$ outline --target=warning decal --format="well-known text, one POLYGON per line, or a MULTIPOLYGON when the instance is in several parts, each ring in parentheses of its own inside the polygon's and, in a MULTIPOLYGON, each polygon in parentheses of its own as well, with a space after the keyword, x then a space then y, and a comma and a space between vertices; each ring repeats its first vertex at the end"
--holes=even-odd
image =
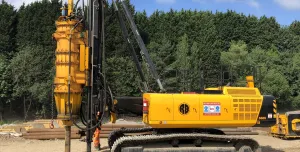
POLYGON ((203 105, 203 109, 204 107, 203 111, 203 115, 209 116, 209 115, 213 116, 217 116, 221 115, 221 106, 219 102, 204 102, 203 105))

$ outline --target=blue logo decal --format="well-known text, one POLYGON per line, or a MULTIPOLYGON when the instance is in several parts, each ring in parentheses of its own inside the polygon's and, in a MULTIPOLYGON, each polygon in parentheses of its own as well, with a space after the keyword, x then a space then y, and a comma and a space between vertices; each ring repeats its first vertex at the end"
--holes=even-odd
POLYGON ((204 112, 208 112, 209 110, 208 111, 208 106, 204 106, 204 112))
POLYGON ((216 108, 216 112, 220 112, 220 106, 216 106, 215 110, 216 108))

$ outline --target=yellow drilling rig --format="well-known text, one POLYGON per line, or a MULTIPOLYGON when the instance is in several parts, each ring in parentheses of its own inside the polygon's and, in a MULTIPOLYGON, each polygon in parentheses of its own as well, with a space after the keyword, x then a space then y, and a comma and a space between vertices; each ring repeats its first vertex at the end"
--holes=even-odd
MULTIPOLYGON (((145 128, 119 129, 111 133, 108 139, 108 143, 111 151, 125 151, 127 150, 144 151, 144 146, 150 143, 167 142, 171 144, 171 147, 180 147, 180 144, 186 142, 192 143, 193 146, 182 149, 174 148, 170 151, 200 151, 203 143, 210 141, 222 143, 228 143, 232 145, 233 150, 240 151, 248 150, 255 151, 260 151, 259 144, 253 139, 241 136, 231 136, 225 135, 222 131, 217 129, 221 127, 248 127, 259 126, 270 127, 276 123, 276 102, 274 97, 261 95, 259 89, 255 88, 252 76, 247 77, 248 87, 233 87, 229 86, 217 88, 204 89, 199 93, 167 93, 160 80, 148 52, 125 2, 121 1, 112 1, 114 9, 118 16, 119 23, 122 30, 125 41, 131 50, 131 54, 136 67, 143 84, 143 122, 149 127, 145 128), (160 89, 160 93, 150 92, 137 55, 130 38, 126 23, 128 23, 146 64, 157 83, 160 89), (126 133, 140 133, 143 132, 151 132, 150 134, 135 136, 125 136, 126 133)), ((91 140, 93 131, 102 125, 103 116, 106 111, 110 114, 113 122, 115 121, 115 103, 109 87, 106 81, 105 71, 103 71, 105 55, 105 32, 104 28, 105 12, 105 1, 101 0, 88 0, 87 11, 87 15, 78 15, 75 10, 73 0, 68 0, 68 4, 62 7, 62 13, 56 22, 57 31, 53 34, 53 38, 57 41, 56 58, 55 97, 56 106, 58 113, 57 118, 63 121, 66 131, 66 140, 65 151, 70 152, 70 138, 71 126, 74 125, 86 132, 87 152, 91 151, 91 140), (77 118, 81 118, 83 123, 86 127, 79 126, 76 122, 77 118), (87 95, 87 102, 82 102, 83 95, 87 95), (85 105, 85 112, 82 111, 83 104, 85 105)), ((217 151, 226 151, 226 149, 217 149, 217 151)), ((79 0, 75 4, 77 7, 79 0)))

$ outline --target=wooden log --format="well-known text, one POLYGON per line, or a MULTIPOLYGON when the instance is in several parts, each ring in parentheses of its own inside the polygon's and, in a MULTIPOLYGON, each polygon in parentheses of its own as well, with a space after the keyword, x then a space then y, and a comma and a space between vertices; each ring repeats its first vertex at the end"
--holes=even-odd
POLYGON ((118 129, 120 128, 101 128, 101 131, 113 131, 118 129))
MULTIPOLYGON (((52 132, 54 133, 46 133, 48 134, 42 133, 26 133, 22 134, 23 137, 34 136, 59 136, 64 135, 66 134, 62 133, 56 132, 58 133, 52 132)), ((81 135, 73 132, 70 134, 74 136, 80 135, 79 136, 81 135)))
POLYGON ((0 129, 0 132, 15 132, 15 130, 13 129, 0 129))
POLYGON ((51 119, 37 119, 33 121, 36 122, 40 122, 49 121, 50 123, 51 119))
POLYGON ((100 127, 102 128, 123 128, 121 127, 128 128, 142 128, 146 126, 143 124, 105 124, 100 127))
POLYGON ((101 130, 100 133, 101 134, 109 134, 113 131, 105 131, 101 130))
MULTIPOLYGON (((42 140, 57 139, 65 139, 65 135, 41 135, 37 136, 24 136, 25 139, 31 139, 42 140)), ((80 139, 81 136, 76 134, 71 134, 71 139, 80 139)))
MULTIPOLYGON (((64 132, 33 132, 29 133, 24 133, 23 136, 37 136, 42 135, 40 136, 45 135, 63 135, 66 133, 64 132)), ((75 132, 70 132, 73 134, 78 134, 75 132)))
POLYGON ((23 123, 23 125, 27 125, 40 124, 50 124, 52 122, 25 122, 27 123, 23 123))
MULTIPOLYGON (((27 133, 36 132, 65 132, 65 129, 63 128, 47 129, 48 128, 31 128, 33 129, 29 129, 27 132, 27 133)), ((72 128, 71 131, 72 132, 77 132, 80 130, 76 128, 72 128)))

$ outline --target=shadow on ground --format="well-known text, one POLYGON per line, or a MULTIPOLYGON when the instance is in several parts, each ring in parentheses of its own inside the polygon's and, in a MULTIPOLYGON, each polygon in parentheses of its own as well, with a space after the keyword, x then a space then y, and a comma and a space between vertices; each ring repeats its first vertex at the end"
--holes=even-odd
POLYGON ((101 147, 101 152, 110 152, 110 150, 108 146, 103 146, 105 147, 101 147))
POLYGON ((282 150, 275 149, 270 146, 261 146, 262 150, 262 152, 285 152, 282 150))

